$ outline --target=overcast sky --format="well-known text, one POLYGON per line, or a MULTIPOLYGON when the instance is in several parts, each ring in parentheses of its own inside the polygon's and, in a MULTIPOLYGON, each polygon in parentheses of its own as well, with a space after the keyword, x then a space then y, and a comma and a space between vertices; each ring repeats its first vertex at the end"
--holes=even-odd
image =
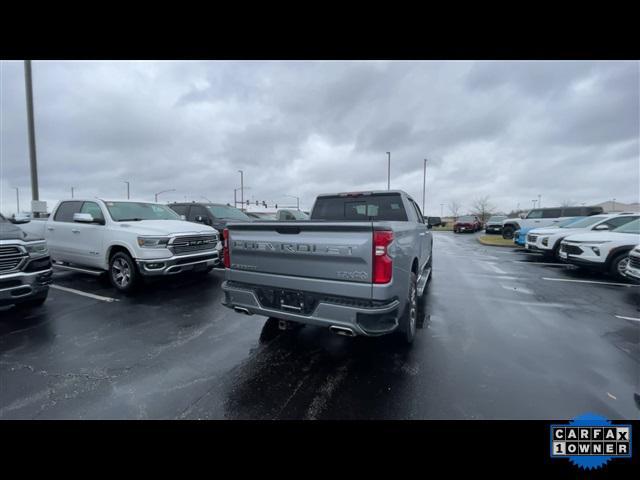
MULTIPOLYGON (((531 207, 533 198, 542 195, 542 206, 554 206, 566 201, 591 204, 613 199, 627 203, 639 201, 640 175, 639 62, 217 62, 81 62, 33 61, 33 73, 36 135, 41 198, 52 208, 57 200, 70 197, 70 186, 82 197, 126 198, 125 180, 130 181, 132 198, 153 200, 155 191, 176 189, 159 197, 165 201, 201 200, 201 195, 215 202, 233 202, 233 189, 240 186, 239 168, 244 170, 245 198, 296 204, 288 195, 301 196, 301 207, 309 208, 318 193, 387 188, 387 151, 391 152, 391 187, 405 190, 422 205, 423 159, 427 157, 427 214, 437 215, 455 200, 467 211, 476 199, 486 195, 499 210, 531 207)), ((0 176, 0 211, 9 215, 15 211, 15 187, 19 187, 22 207, 31 200, 23 62, 1 61, 0 176)))

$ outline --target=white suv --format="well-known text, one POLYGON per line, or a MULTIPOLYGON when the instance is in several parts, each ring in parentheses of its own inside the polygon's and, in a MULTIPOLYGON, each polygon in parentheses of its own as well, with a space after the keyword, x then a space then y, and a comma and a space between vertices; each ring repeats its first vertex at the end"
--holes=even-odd
POLYGON ((612 230, 636 219, 640 218, 640 214, 628 213, 623 213, 619 214, 597 215, 578 219, 556 227, 545 227, 530 230, 527 234, 526 239, 526 250, 541 252, 550 256, 557 256, 561 241, 568 236, 577 233, 593 231, 607 231, 612 230))
POLYGON ((629 252, 640 243, 640 219, 636 219, 613 230, 570 235, 563 240, 558 254, 561 259, 575 265, 595 270, 606 272, 617 278, 624 278, 626 267, 629 262, 629 252))
POLYGON ((629 260, 626 266, 626 270, 624 272, 625 276, 631 280, 636 283, 640 283, 640 245, 637 245, 629 254, 629 260))
POLYGON ((562 221, 569 218, 595 215, 604 213, 602 207, 596 206, 580 206, 576 207, 537 208, 530 211, 525 218, 511 218, 507 219, 503 222, 502 233, 504 239, 512 239, 515 233, 518 229, 523 231, 541 227, 556 226, 562 221))

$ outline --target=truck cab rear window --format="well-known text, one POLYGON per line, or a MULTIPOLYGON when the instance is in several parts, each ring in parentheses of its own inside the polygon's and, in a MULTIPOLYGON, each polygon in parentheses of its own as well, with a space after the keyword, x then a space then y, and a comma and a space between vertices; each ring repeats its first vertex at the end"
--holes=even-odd
POLYGON ((335 196, 318 198, 311 215, 311 220, 346 221, 365 221, 369 220, 386 221, 408 221, 407 216, 400 195, 370 195, 372 196, 349 197, 335 196))

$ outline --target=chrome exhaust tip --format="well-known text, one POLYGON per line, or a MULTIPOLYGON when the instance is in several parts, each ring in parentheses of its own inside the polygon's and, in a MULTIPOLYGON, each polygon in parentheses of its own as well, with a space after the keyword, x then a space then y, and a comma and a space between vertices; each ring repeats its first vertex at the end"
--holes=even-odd
POLYGON ((251 315, 251 312, 247 309, 243 307, 237 307, 237 306, 232 308, 238 313, 242 313, 247 315, 251 315))
POLYGON ((331 332, 332 332, 338 335, 350 337, 355 337, 356 335, 354 331, 352 329, 344 327, 336 326, 330 326, 329 328, 331 332))

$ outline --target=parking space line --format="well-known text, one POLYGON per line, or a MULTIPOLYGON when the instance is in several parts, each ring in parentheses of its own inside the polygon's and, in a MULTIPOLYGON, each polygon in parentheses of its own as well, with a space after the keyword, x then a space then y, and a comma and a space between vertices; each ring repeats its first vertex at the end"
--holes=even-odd
POLYGON ((118 301, 118 299, 96 295, 78 290, 70 288, 52 284, 50 288, 56 289, 83 296, 101 301, 108 302, 113 302, 118 301))
POLYGON ((523 261, 517 260, 513 262, 516 263, 532 264, 541 265, 560 266, 567 267, 571 267, 571 265, 563 263, 542 262, 528 261, 523 261))
POLYGON ((555 281, 570 282, 580 283, 597 284, 617 286, 630 287, 636 287, 640 286, 640 285, 627 284, 625 283, 607 282, 588 280, 567 279, 557 278, 542 277, 543 280, 555 281))
POLYGON ((640 322, 640 318, 628 317, 619 315, 615 315, 616 318, 627 320, 640 322))

